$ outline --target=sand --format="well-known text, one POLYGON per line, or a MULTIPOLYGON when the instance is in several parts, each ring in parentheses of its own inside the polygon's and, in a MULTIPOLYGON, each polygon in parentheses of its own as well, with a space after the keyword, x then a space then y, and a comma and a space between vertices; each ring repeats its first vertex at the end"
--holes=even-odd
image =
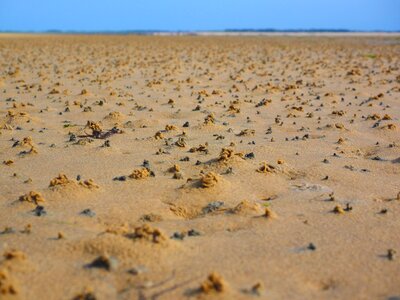
POLYGON ((306 37, 222 37, 83 36, 63 35, 1 35, 0 40, 0 255, 0 299, 393 299, 400 298, 400 39, 392 36, 306 37))

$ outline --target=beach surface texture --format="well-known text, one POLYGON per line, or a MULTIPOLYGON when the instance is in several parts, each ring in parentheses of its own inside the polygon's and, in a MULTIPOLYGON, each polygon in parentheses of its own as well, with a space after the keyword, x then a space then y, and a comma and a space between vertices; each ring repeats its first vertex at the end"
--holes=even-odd
POLYGON ((400 300, 400 38, 392 36, 221 36, 44 35, 0 34, 0 299, 365 299, 400 300))

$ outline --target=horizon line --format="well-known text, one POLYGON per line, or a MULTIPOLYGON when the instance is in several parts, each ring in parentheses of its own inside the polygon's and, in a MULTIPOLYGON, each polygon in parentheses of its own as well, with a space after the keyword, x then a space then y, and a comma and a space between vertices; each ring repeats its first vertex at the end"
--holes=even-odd
POLYGON ((160 33, 167 33, 174 34, 178 33, 182 34, 211 33, 400 33, 400 30, 384 30, 380 29, 370 30, 358 30, 338 28, 325 29, 323 28, 293 29, 285 29, 263 28, 258 29, 246 28, 228 28, 220 30, 216 29, 204 30, 170 30, 148 29, 138 29, 116 30, 62 30, 58 29, 38 30, 0 30, 0 33, 18 33, 25 34, 23 33, 38 34, 50 34, 54 33, 63 34, 139 34, 148 35, 160 33))

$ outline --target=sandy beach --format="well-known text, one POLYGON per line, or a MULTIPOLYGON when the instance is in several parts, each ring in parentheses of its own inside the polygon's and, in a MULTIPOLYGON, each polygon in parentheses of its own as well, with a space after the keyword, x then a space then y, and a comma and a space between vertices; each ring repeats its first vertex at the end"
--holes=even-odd
POLYGON ((400 300, 400 38, 395 36, 183 36, 46 35, 0 34, 0 299, 349 299, 400 300))

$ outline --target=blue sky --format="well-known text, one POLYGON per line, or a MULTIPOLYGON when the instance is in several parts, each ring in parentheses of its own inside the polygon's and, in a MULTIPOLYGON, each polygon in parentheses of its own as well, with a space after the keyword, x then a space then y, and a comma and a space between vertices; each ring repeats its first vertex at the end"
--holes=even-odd
POLYGON ((33 0, 0 0, 0 30, 31 31, 43 31, 52 29, 61 30, 96 31, 108 30, 112 31, 125 30, 216 30, 244 28, 307 29, 340 29, 363 30, 400 30, 400 0, 285 0, 274 1, 250 0, 239 1, 235 0, 146 0, 33 0))

